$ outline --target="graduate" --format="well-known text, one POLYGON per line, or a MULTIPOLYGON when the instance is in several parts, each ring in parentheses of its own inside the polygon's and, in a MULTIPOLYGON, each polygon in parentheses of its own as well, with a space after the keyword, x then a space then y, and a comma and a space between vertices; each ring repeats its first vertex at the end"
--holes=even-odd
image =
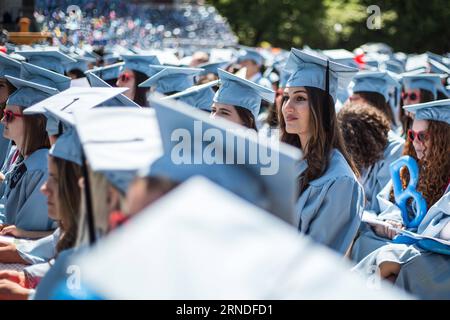
MULTIPOLYGON (((405 145, 404 155, 409 155, 418 163, 419 171, 418 185, 416 189, 426 201, 427 208, 432 207, 444 194, 450 180, 450 162, 448 156, 450 145, 449 108, 449 99, 408 106, 404 107, 406 111, 411 112, 415 115, 412 128, 408 132, 408 139, 405 145)), ((352 260, 358 262, 378 248, 391 243, 396 234, 392 229, 377 225, 360 234, 352 249, 352 260)), ((393 192, 392 181, 390 181, 377 197, 379 204, 380 212, 374 212, 378 217, 394 227, 400 228, 405 227, 400 208, 396 205, 393 192)), ((400 173, 402 185, 406 188, 409 174, 404 168, 400 173)), ((408 211, 416 214, 414 203, 410 200, 407 204, 408 211)), ((414 227, 411 231, 418 231, 414 227)))
POLYGON ((198 85, 193 86, 182 91, 166 97, 161 99, 175 99, 183 102, 191 106, 199 109, 209 113, 211 112, 211 108, 215 94, 213 87, 219 86, 219 80, 215 80, 204 84, 198 85))
POLYGON ((391 179, 389 167, 391 163, 401 157, 404 145, 404 140, 392 132, 391 127, 391 123, 383 112, 370 105, 357 103, 349 103, 344 106, 338 114, 339 125, 341 129, 347 149, 355 163, 361 175, 359 181, 363 186, 366 200, 365 205, 365 210, 371 210, 379 212, 378 200, 375 198, 391 179))
POLYGON ((21 237, 39 238, 48 235, 50 230, 55 228, 54 222, 47 216, 47 201, 43 194, 39 191, 42 185, 47 179, 47 161, 48 149, 50 145, 45 128, 46 124, 45 116, 39 115, 24 115, 23 110, 40 101, 50 96, 56 89, 43 86, 39 84, 7 76, 8 80, 17 88, 16 92, 8 98, 2 121, 5 126, 4 136, 15 142, 19 153, 13 169, 5 176, 5 191, 0 201, 0 221, 8 230, 8 234, 21 237))
POLYGON ((256 121, 260 111, 262 100, 266 101, 270 103, 274 103, 275 95, 274 91, 250 81, 220 69, 219 71, 220 86, 213 99, 214 102, 211 108, 211 114, 212 118, 221 117, 251 129, 257 130, 256 121))
POLYGON ((264 59, 262 55, 256 50, 248 47, 245 47, 239 50, 237 62, 238 62, 241 68, 246 68, 246 79, 259 85, 270 89, 272 86, 270 80, 264 78, 261 72, 261 68, 264 63, 264 59))
POLYGON ((130 89, 124 94, 140 106, 146 106, 147 101, 146 96, 148 90, 144 88, 146 87, 138 86, 157 72, 150 66, 161 65, 157 57, 153 55, 122 55, 124 62, 120 69, 120 71, 116 85, 118 87, 126 87, 130 89))
POLYGON ((337 122, 334 106, 338 87, 345 87, 357 70, 304 52, 293 47, 285 68, 291 75, 286 85, 284 92, 280 121, 281 140, 302 150, 304 154, 302 161, 308 168, 298 176, 299 196, 297 203, 298 230, 308 235, 316 241, 333 249, 343 255, 347 252, 360 224, 362 212, 364 207, 364 195, 362 186, 358 183, 357 176, 358 172, 346 150, 337 122))

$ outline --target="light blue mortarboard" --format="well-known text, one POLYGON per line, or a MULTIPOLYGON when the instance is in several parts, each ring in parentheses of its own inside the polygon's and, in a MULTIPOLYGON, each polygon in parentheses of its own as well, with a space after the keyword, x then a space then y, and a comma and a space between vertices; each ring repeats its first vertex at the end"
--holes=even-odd
POLYGON ((212 63, 210 63, 202 64, 197 67, 205 70, 199 75, 206 75, 211 73, 217 76, 218 74, 218 69, 223 69, 230 63, 228 62, 216 62, 212 63))
POLYGON ((191 108, 183 103, 172 100, 162 100, 158 96, 150 95, 150 103, 155 109, 158 120, 165 156, 154 162, 146 173, 152 176, 163 176, 175 181, 181 182, 195 175, 202 175, 215 182, 243 198, 273 213, 285 221, 293 224, 297 223, 294 207, 295 202, 298 197, 295 166, 301 158, 300 150, 279 142, 274 142, 259 136, 255 132, 223 119, 212 119, 205 112, 191 108), (180 162, 175 158, 181 142, 173 139, 173 134, 182 130, 192 141, 182 141, 190 146, 186 151, 190 158, 187 163, 180 162), (270 154, 273 162, 264 160, 260 157, 254 155, 256 151, 260 154, 270 154), (200 141, 195 139, 214 133, 214 148, 210 137, 200 141), (219 159, 206 159, 204 155, 214 153, 219 159))
POLYGON ((163 153, 160 137, 160 133, 154 110, 146 108, 109 108, 100 107, 88 110, 75 110, 74 115, 76 128, 87 160, 93 171, 103 173, 108 180, 119 190, 125 193, 129 184, 135 176, 137 171, 162 155, 163 153), (118 126, 125 130, 117 130, 118 126))
POLYGON ((93 64, 97 61, 96 60, 95 58, 86 57, 82 56, 78 56, 73 58, 77 61, 76 62, 70 63, 65 66, 65 71, 68 72, 77 69, 83 72, 85 72, 90 69, 89 68, 89 64, 93 64))
POLYGON ((409 105, 402 107, 407 111, 415 114, 415 119, 422 120, 431 120, 445 122, 450 125, 450 99, 446 99, 444 100, 440 100, 418 104, 409 105))
POLYGON ((275 97, 275 92, 272 90, 257 84, 253 82, 230 73, 223 70, 219 69, 220 86, 214 97, 214 102, 228 105, 237 106, 247 109, 251 112, 256 119, 258 116, 262 100, 268 101, 270 103, 274 103, 275 97))
POLYGON ((355 54, 345 49, 332 49, 330 50, 323 50, 321 53, 325 55, 326 57, 330 58, 330 60, 350 67, 359 68, 358 64, 355 60, 355 54))
POLYGON ((6 75, 6 79, 17 89, 14 93, 10 95, 6 103, 8 105, 16 105, 25 109, 45 99, 58 92, 55 88, 48 87, 40 84, 28 81, 13 77, 7 76, 6 75))
POLYGON ((431 59, 429 59, 428 62, 430 66, 430 72, 432 73, 441 74, 445 74, 448 76, 450 76, 450 68, 448 67, 444 64, 435 60, 431 59))
POLYGON ((404 88, 409 90, 414 89, 422 89, 430 91, 433 95, 436 100, 437 95, 437 91, 445 92, 445 89, 442 84, 441 77, 439 74, 418 74, 420 75, 404 76, 402 79, 402 81, 404 88))
POLYGON ((386 72, 380 72, 364 71, 360 72, 354 76, 352 81, 354 85, 352 89, 353 93, 364 92, 373 92, 378 93, 384 96, 386 103, 389 99, 389 93, 391 88, 400 86, 397 80, 396 80, 386 72))
POLYGON ((102 79, 106 81, 116 79, 119 77, 121 67, 125 64, 122 61, 118 63, 102 67, 92 69, 85 72, 85 74, 90 73, 92 73, 96 75, 102 79))
POLYGON ((215 80, 204 84, 191 87, 181 92, 162 98, 164 100, 169 99, 176 99, 185 103, 193 107, 210 112, 215 92, 211 87, 219 85, 219 80, 215 80))
POLYGON ((73 162, 81 166, 82 164, 82 153, 81 144, 77 133, 74 127, 70 127, 61 135, 57 139, 55 144, 50 148, 49 153, 51 156, 59 158, 64 160, 73 162))
MULTIPOLYGON (((104 103, 105 106, 125 106, 140 107, 140 106, 126 96, 122 94, 119 94, 119 95, 105 102, 104 103)), ((111 87, 111 86, 93 73, 86 73, 86 75, 88 79, 91 86, 92 87, 111 87)))
POLYGON ((11 58, 7 55, 2 53, 0 53, 0 78, 6 77, 4 76, 7 75, 14 77, 19 78, 20 76, 21 63, 11 58))
POLYGON ((161 65, 156 55, 121 55, 125 63, 121 69, 121 71, 128 69, 138 71, 143 73, 150 77, 154 75, 154 70, 148 66, 153 65, 161 65))
POLYGON ((17 51, 15 52, 25 57, 29 63, 33 64, 52 71, 62 74, 64 74, 65 68, 65 64, 73 63, 77 61, 76 60, 58 50, 52 49, 46 50, 29 50, 17 51))
POLYGON ((396 73, 396 74, 400 74, 404 72, 405 72, 404 64, 401 62, 395 59, 389 59, 389 60, 382 62, 380 66, 380 69, 385 70, 396 73))
POLYGON ((155 87, 157 92, 163 93, 163 94, 171 92, 179 92, 184 90, 194 85, 194 77, 199 74, 204 70, 197 68, 173 67, 163 66, 150 66, 153 68, 160 71, 145 81, 140 84, 139 83, 139 87, 155 87))
POLYGON ((263 65, 264 60, 262 55, 256 50, 252 48, 244 47, 238 51, 238 63, 239 63, 243 61, 250 60, 254 61, 257 65, 263 65))
POLYGON ((292 74, 286 83, 286 87, 302 87, 306 86, 318 88, 327 92, 328 92, 335 102, 338 88, 345 89, 353 76, 355 75, 358 69, 346 66, 323 58, 294 48, 292 48, 287 63, 284 69, 292 74), (328 78, 327 75, 327 69, 328 71, 328 78))
POLYGON ((50 87, 56 88, 60 92, 65 90, 69 88, 71 83, 71 79, 63 75, 41 67, 29 63, 23 62, 21 69, 21 79, 41 84, 50 87))

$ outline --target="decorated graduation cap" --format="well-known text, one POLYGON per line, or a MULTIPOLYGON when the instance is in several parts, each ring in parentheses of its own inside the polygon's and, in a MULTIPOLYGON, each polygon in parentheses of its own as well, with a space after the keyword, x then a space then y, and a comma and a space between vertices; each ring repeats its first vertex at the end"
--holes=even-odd
POLYGON ((385 72, 379 72, 363 71, 355 75, 352 80, 354 84, 352 90, 354 93, 363 92, 373 92, 381 94, 385 99, 386 103, 389 99, 389 93, 392 87, 398 87, 399 83, 389 73, 385 72))
POLYGON ((437 91, 445 92, 441 80, 441 76, 438 74, 420 74, 418 75, 409 75, 402 77, 402 81, 404 88, 408 90, 417 89, 421 89, 430 91, 433 95, 436 100, 437 95, 437 91))
POLYGON ((241 47, 243 48, 238 51, 238 63, 240 63, 243 61, 250 60, 254 61, 257 65, 263 65, 264 61, 263 56, 256 50, 252 48, 246 47, 241 47))
POLYGON ((211 111, 211 107, 215 93, 215 91, 211 88, 219 84, 219 80, 215 80, 201 85, 197 85, 189 88, 181 92, 162 98, 163 100, 168 99, 176 99, 181 101, 189 105, 205 111, 211 111))
POLYGON ((119 76, 121 67, 124 65, 124 62, 120 62, 118 63, 102 67, 92 69, 85 72, 85 74, 89 73, 93 73, 94 74, 103 80, 107 81, 110 80, 117 79, 119 76))
POLYGON ((71 79, 63 75, 41 67, 29 63, 23 62, 21 69, 21 79, 30 81, 44 85, 50 87, 56 88, 60 92, 65 90, 69 88, 71 83, 71 79))
POLYGON ((1 53, 0 54, 0 78, 4 78, 7 75, 14 77, 19 78, 20 76, 21 63, 5 54, 1 53))
POLYGON ((39 50, 31 50, 15 51, 19 54, 27 58, 27 61, 30 63, 55 72, 62 74, 64 74, 66 64, 72 63, 76 62, 76 60, 58 50, 59 49, 53 49, 39 50))
POLYGON ((121 55, 124 61, 124 65, 122 67, 120 71, 122 72, 123 70, 128 69, 141 72, 145 74, 149 77, 154 76, 154 72, 150 65, 161 65, 156 55, 121 55))
POLYGON ((211 119, 208 114, 199 110, 193 109, 178 101, 170 100, 162 100, 152 95, 149 100, 155 110, 158 119, 165 156, 152 164, 147 173, 153 176, 163 176, 175 181, 181 182, 194 175, 202 175, 237 194, 246 200, 266 209, 285 221, 294 225, 298 223, 294 210, 294 205, 297 198, 296 165, 301 158, 301 153, 299 149, 258 136, 254 131, 223 119, 211 119), (190 138, 194 137, 195 141, 181 141, 193 146, 182 152, 190 159, 180 163, 175 159, 174 154, 180 147, 180 141, 173 141, 172 134, 181 130, 186 133, 190 138), (213 159, 207 158, 206 154, 212 155, 213 150, 215 155, 213 159), (262 159, 263 154, 270 155, 270 159, 262 159), (214 133, 214 144, 209 135, 214 133))
MULTIPOLYGON (((239 299, 403 299, 408 297, 399 290, 395 291, 382 283, 376 290, 368 287, 365 279, 349 272, 349 265, 326 248, 315 244, 292 228, 259 208, 243 200, 221 187, 201 177, 195 177, 181 185, 148 207, 89 251, 77 257, 73 264, 79 266, 83 275, 82 284, 106 299, 216 299, 220 300, 239 299)), ((77 292, 64 284, 65 292, 77 296, 77 292)))
POLYGON ((249 80, 240 77, 223 70, 219 69, 220 86, 214 97, 214 102, 224 104, 241 107, 249 110, 253 115, 255 119, 258 117, 262 99, 272 104, 275 99, 275 92, 272 90, 257 84, 249 80))
POLYGON ((286 84, 286 87, 301 87, 306 86, 318 88, 329 93, 335 102, 338 88, 346 88, 351 79, 356 73, 358 69, 346 66, 300 50, 292 48, 287 62, 285 68, 291 75, 286 84))
POLYGON ((154 114, 154 110, 146 108, 111 108, 100 107, 92 109, 78 109, 74 111, 75 124, 82 146, 90 167, 94 171, 103 173, 108 180, 121 192, 125 193, 129 184, 134 177, 137 171, 163 154, 158 125, 154 114), (116 130, 119 124, 127 130, 116 130))
MULTIPOLYGON (((123 94, 120 94, 115 97, 111 99, 104 102, 105 105, 110 106, 125 106, 140 107, 140 106, 123 94)), ((91 87, 100 87, 111 88, 111 86, 93 73, 86 73, 86 77, 87 77, 91 87)))
POLYGON ((217 76, 218 76, 218 69, 223 69, 230 63, 225 61, 226 62, 217 62, 202 64, 197 67, 205 70, 199 75, 206 75, 211 73, 217 76))
POLYGON ((431 120, 445 122, 450 125, 450 99, 446 99, 444 100, 439 100, 425 103, 409 105, 402 107, 407 111, 415 114, 415 119, 422 120, 431 120))
POLYGON ((204 70, 199 68, 172 67, 166 66, 150 66, 153 68, 160 71, 145 81, 140 84, 139 83, 139 87, 155 87, 156 91, 163 94, 183 91, 184 90, 194 85, 194 77, 200 74, 204 70))
POLYGON ((57 89, 49 87, 36 83, 9 76, 6 76, 6 79, 17 89, 14 93, 10 95, 6 103, 8 105, 16 105, 25 109, 49 97, 57 92, 57 89))

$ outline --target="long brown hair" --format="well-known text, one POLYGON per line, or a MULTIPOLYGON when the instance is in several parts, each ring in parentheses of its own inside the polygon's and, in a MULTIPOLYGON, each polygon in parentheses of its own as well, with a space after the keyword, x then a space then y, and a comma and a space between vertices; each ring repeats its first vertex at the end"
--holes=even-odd
POLYGON ((60 222, 61 232, 61 237, 57 244, 56 249, 58 253, 75 245, 77 234, 80 208, 81 192, 78 181, 81 176, 81 167, 73 162, 64 160, 56 157, 48 156, 55 163, 58 173, 59 178, 58 181, 59 207, 61 219, 60 222))
POLYGON ((360 172, 368 168, 383 158, 384 151, 388 143, 388 133, 390 130, 390 123, 386 116, 379 110, 367 104, 359 104, 349 103, 344 106, 338 114, 338 121, 347 149, 360 172))
POLYGON ((253 129, 257 131, 256 122, 254 117, 252 113, 247 109, 242 107, 236 106, 234 106, 244 126, 248 128, 253 129))
POLYGON ((24 135, 23 146, 21 152, 22 156, 27 156, 39 149, 50 148, 50 144, 47 133, 46 128, 46 117, 43 115, 23 115, 24 125, 24 135))
POLYGON ((395 119, 394 114, 389 104, 389 102, 387 102, 382 94, 375 92, 370 92, 360 91, 362 92, 357 92, 366 102, 368 104, 376 108, 382 112, 383 112, 390 122, 390 123, 395 124, 395 119))
MULTIPOLYGON (((355 174, 359 175, 358 171, 347 151, 340 131, 338 126, 333 98, 323 90, 318 88, 304 86, 308 96, 310 115, 310 120, 309 127, 311 131, 311 137, 306 145, 303 149, 308 165, 308 167, 302 175, 300 179, 300 192, 304 191, 310 182, 320 177, 327 170, 330 160, 330 156, 333 149, 340 151, 355 174)), ((291 145, 302 148, 298 134, 290 134, 286 132, 286 124, 282 112, 279 113, 280 133, 280 140, 291 145)))
MULTIPOLYGON (((419 166, 419 181, 416 190, 422 194, 425 199, 427 204, 428 209, 442 197, 449 182, 450 176, 450 125, 444 122, 428 120, 429 126, 427 130, 430 141, 430 145, 429 150, 426 150, 424 159, 418 160, 412 141, 407 140, 405 144, 404 155, 408 155, 414 158, 417 162, 419 166)), ((403 188, 406 187, 409 181, 409 175, 407 169, 403 168, 400 173, 403 188)), ((394 197, 393 190, 391 190, 390 197, 390 202, 395 202, 394 197)))
POLYGON ((147 75, 141 72, 134 70, 132 70, 134 74, 135 78, 135 95, 133 101, 140 106, 144 106, 143 107, 147 106, 147 96, 148 88, 143 87, 139 87, 138 85, 148 79, 147 75))

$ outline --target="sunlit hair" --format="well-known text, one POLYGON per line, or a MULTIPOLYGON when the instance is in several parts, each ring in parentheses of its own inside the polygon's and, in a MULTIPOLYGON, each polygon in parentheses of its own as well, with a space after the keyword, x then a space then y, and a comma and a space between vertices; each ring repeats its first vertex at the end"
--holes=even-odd
MULTIPOLYGON (((416 189, 422 194, 425 199, 427 204, 428 209, 442 197, 449 182, 450 176, 450 125, 444 122, 436 121, 428 121, 429 125, 427 130, 430 141, 429 146, 429 150, 425 150, 425 159, 418 160, 413 144, 408 139, 405 144, 404 155, 408 155, 412 157, 418 162, 419 168, 419 181, 416 189)), ((402 168, 400 175, 404 189, 407 185, 409 180, 409 174, 406 168, 402 168)), ((391 189, 390 201, 394 202, 394 195, 391 189)))
MULTIPOLYGON (((303 148, 304 156, 308 163, 308 167, 300 178, 300 192, 304 191, 310 182, 322 176, 328 167, 333 149, 340 151, 357 177, 359 173, 353 161, 347 151, 340 131, 338 126, 337 121, 334 103, 332 97, 323 90, 312 87, 304 87, 307 92, 310 112, 311 113, 309 127, 311 131, 311 137, 305 147, 303 148)), ((279 113, 280 133, 280 139, 281 141, 302 149, 300 139, 297 134, 289 134, 286 130, 286 124, 282 112, 279 113)), ((284 100, 282 105, 286 102, 284 100)))
POLYGON ((390 123, 386 116, 379 110, 367 104, 359 104, 349 103, 344 106, 338 114, 338 121, 345 143, 347 150, 350 154, 360 172, 370 167, 378 161, 383 159, 384 151, 388 143, 388 133, 390 130, 390 123))
POLYGON ((394 114, 389 104, 389 102, 387 102, 382 94, 375 92, 367 92, 363 91, 361 92, 357 92, 366 103, 373 107, 374 107, 382 112, 383 112, 390 122, 390 123, 395 124, 395 119, 394 114))

